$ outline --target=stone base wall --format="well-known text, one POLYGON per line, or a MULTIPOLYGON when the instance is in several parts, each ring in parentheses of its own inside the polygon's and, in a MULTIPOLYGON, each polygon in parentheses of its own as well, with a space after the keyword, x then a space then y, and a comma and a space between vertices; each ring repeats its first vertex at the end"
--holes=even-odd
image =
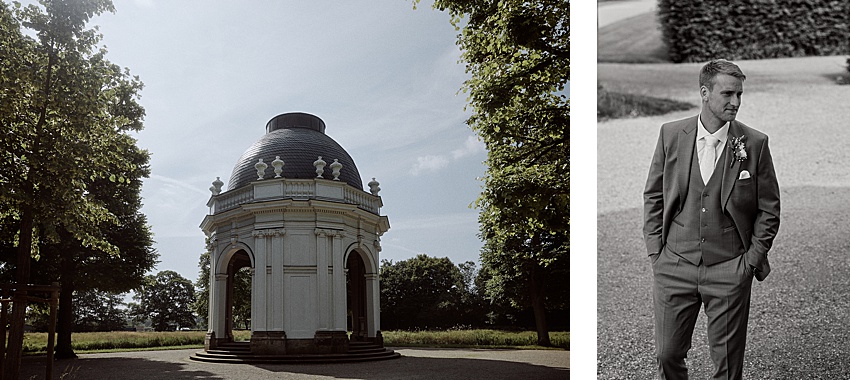
POLYGON ((349 340, 346 331, 317 331, 314 337, 313 342, 317 353, 347 353, 349 349, 349 340))
POLYGON ((287 353, 286 346, 286 335, 284 331, 253 331, 250 342, 250 346, 252 354, 265 355, 282 355, 287 353))
POLYGON ((287 339, 284 331, 256 331, 252 333, 250 345, 252 354, 263 355, 287 355, 310 354, 327 354, 348 353, 349 341, 345 331, 317 331, 313 339, 287 339))
POLYGON ((212 349, 217 349, 222 343, 226 343, 232 340, 227 338, 216 338, 215 332, 208 332, 205 337, 204 350, 208 351, 212 349))

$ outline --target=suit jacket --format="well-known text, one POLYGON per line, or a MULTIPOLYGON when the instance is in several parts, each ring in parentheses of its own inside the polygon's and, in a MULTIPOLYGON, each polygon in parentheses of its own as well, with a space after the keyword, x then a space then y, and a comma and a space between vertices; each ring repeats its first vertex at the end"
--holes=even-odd
MULTIPOLYGON (((769 274, 770 268, 767 256, 779 227, 780 207, 779 190, 766 135, 737 121, 732 121, 729 130, 728 148, 733 137, 746 136, 745 147, 747 158, 743 161, 737 161, 731 151, 726 154, 726 160, 715 170, 723 170, 721 188, 721 206, 725 214, 732 219, 746 250, 745 257, 748 264, 756 268, 756 277, 760 282, 769 274), (739 179, 740 173, 745 170, 749 172, 751 178, 739 179)), ((688 189, 691 164, 696 142, 697 116, 668 123, 662 126, 650 168, 644 192, 644 236, 648 254, 659 253, 665 245, 671 222, 681 212, 688 189)))

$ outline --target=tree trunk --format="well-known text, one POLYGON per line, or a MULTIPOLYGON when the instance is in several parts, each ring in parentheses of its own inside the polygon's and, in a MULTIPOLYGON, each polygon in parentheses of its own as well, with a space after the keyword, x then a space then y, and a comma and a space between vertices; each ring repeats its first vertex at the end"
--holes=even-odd
POLYGON ((60 294, 57 327, 57 343, 54 356, 58 359, 77 358, 73 350, 71 342, 71 337, 73 326, 73 294, 75 287, 76 267, 74 261, 74 254, 71 252, 60 253, 60 294))
POLYGON ((3 370, 4 379, 17 379, 19 375, 20 363, 22 352, 25 320, 27 305, 27 292, 23 289, 29 283, 33 225, 34 216, 32 206, 24 205, 21 209, 21 220, 19 234, 16 274, 17 288, 13 296, 13 303, 8 342, 3 370))
POLYGON ((536 263, 532 263, 532 265, 529 288, 531 301, 534 315, 538 338, 536 343, 541 346, 551 346, 548 327, 546 320, 544 281, 542 274, 542 268, 536 263))

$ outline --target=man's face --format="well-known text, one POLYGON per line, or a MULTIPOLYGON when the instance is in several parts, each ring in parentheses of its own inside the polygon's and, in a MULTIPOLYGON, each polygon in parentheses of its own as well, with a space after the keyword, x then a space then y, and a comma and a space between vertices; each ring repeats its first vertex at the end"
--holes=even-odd
POLYGON ((733 120, 737 117, 737 112, 741 104, 741 97, 743 93, 743 80, 726 74, 718 74, 714 79, 714 84, 712 90, 702 86, 701 91, 705 107, 713 116, 724 122, 728 122, 733 120))

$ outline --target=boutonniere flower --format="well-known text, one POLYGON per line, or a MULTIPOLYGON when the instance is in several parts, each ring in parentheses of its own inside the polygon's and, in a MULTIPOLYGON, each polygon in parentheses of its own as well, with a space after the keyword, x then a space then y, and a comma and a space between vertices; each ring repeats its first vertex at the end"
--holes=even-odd
POLYGON ((732 136, 729 147, 732 151, 734 155, 734 160, 730 162, 730 167, 737 161, 742 162, 747 159, 747 154, 745 149, 745 145, 746 135, 741 135, 743 136, 737 137, 732 136))

